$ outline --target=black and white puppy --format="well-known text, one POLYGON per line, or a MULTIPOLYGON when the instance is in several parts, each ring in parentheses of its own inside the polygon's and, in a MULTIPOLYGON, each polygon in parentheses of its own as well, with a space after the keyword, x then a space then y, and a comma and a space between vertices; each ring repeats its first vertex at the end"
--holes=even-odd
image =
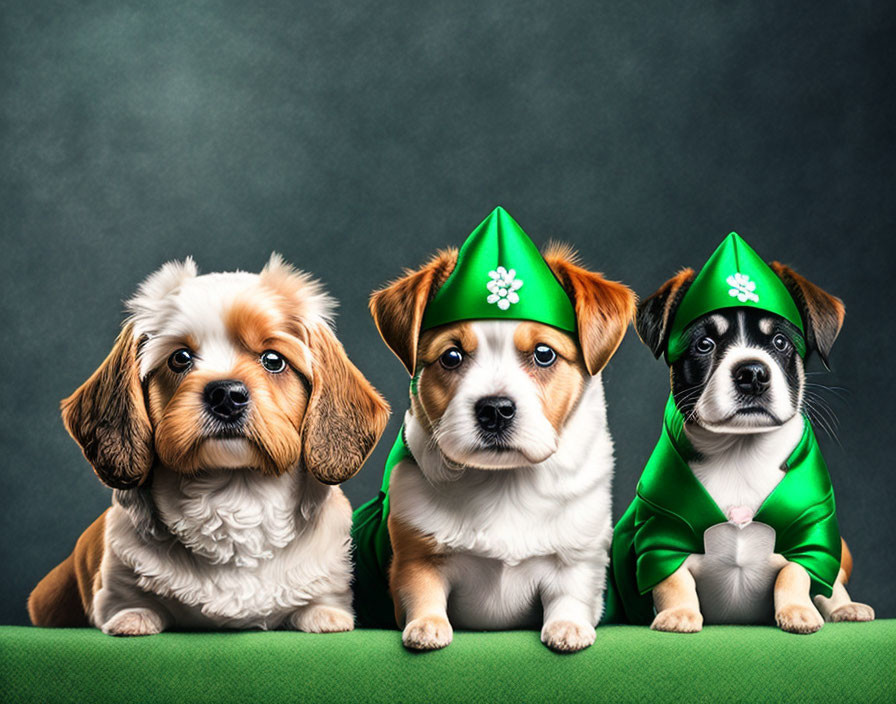
MULTIPOLYGON (((690 326, 688 350, 670 366, 673 400, 685 419, 684 432, 698 454, 690 463, 691 470, 717 504, 735 524, 749 522, 784 476, 783 464, 801 439, 807 399, 804 361, 797 350, 800 334, 796 327, 782 317, 756 309, 728 308, 705 315, 690 326)), ((773 591, 775 604, 789 605, 775 610, 776 621, 782 629, 795 632, 814 632, 826 621, 871 621, 875 616, 870 606, 852 602, 845 588, 852 569, 852 558, 844 541, 840 569, 831 599, 816 595, 814 606, 809 596, 808 578, 779 579, 787 562, 781 555, 769 555, 774 544, 756 545, 714 545, 719 550, 730 549, 756 553, 756 559, 713 554, 709 543, 705 554, 692 554, 677 572, 659 584, 653 592, 657 613, 653 629, 691 633, 701 629, 703 622, 760 623, 771 613, 769 601, 773 591)), ((786 266, 774 262, 770 265, 789 290, 806 322, 806 350, 817 353, 825 365, 844 318, 844 304, 786 266)), ((674 277, 639 305, 636 318, 637 333, 657 358, 664 350, 677 307, 693 280, 694 272, 688 268, 674 277)))

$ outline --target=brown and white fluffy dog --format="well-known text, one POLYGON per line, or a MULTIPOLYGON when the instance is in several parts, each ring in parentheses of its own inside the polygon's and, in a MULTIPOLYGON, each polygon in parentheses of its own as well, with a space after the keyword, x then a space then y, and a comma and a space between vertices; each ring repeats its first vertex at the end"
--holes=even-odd
POLYGON ((575 305, 578 337, 541 323, 513 320, 474 320, 445 325, 419 333, 425 307, 455 267, 457 250, 443 251, 424 266, 372 295, 370 309, 384 340, 418 382, 405 418, 405 439, 414 459, 400 462, 391 473, 389 529, 394 555, 390 568, 390 588, 406 647, 423 650, 445 647, 453 638, 452 626, 473 629, 542 628, 542 641, 554 650, 575 651, 591 645, 601 613, 611 533, 611 481, 614 461, 600 372, 619 346, 634 312, 635 296, 627 287, 579 267, 570 249, 552 246, 544 257, 575 305))
POLYGON ((241 272, 198 275, 193 260, 167 264, 143 282, 127 306, 131 314, 105 362, 73 395, 62 402, 63 422, 102 481, 114 489, 113 504, 80 537, 72 554, 37 585, 27 603, 32 622, 38 626, 96 626, 113 635, 146 635, 172 628, 292 628, 316 633, 353 629, 350 587, 350 505, 336 484, 356 474, 387 424, 388 406, 348 358, 329 326, 334 303, 319 283, 273 256, 260 274, 241 272))

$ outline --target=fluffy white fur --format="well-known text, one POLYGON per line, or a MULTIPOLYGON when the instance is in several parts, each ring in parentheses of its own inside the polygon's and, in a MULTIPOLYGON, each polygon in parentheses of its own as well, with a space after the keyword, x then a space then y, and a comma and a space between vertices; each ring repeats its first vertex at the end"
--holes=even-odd
MULTIPOLYGON (((209 468, 196 476, 183 476, 161 466, 155 467, 150 488, 119 493, 106 519, 105 550, 101 567, 102 588, 96 593, 89 619, 107 633, 129 635, 155 633, 168 628, 276 628, 284 625, 312 632, 352 629, 350 543, 351 508, 339 488, 322 484, 298 467, 276 478, 242 468, 251 461, 252 450, 246 440, 230 439, 206 443, 204 459, 209 468), (149 499, 136 500, 125 493, 149 491, 149 499)), ((242 272, 199 275, 192 260, 167 264, 145 281, 128 304, 137 337, 147 337, 138 359, 142 378, 165 361, 172 339, 187 335, 198 342, 195 368, 220 372, 225 379, 238 353, 227 333, 222 315, 237 298, 277 301, 276 283, 294 271, 275 254, 260 275, 242 272)), ((305 278, 304 306, 295 312, 313 324, 328 322, 334 304, 315 281, 305 278)))
POLYGON ((116 505, 106 516, 106 548, 101 569, 103 587, 95 594, 92 621, 105 631, 114 633, 116 616, 124 610, 141 609, 156 616, 156 632, 176 625, 182 628, 277 628, 316 606, 332 607, 341 612, 345 628, 352 627, 349 543, 351 512, 347 500, 337 488, 322 485, 307 474, 297 472, 268 478, 250 470, 223 470, 196 478, 186 478, 164 470, 155 475, 151 492, 161 520, 171 532, 167 537, 149 537, 137 531, 126 510, 116 505))
POLYGON ((601 615, 611 535, 611 483, 614 460, 612 442, 607 426, 604 394, 600 374, 588 379, 579 402, 559 435, 543 415, 535 384, 522 368, 513 343, 514 321, 474 322, 473 329, 477 337, 476 366, 463 379, 436 433, 438 443, 410 412, 405 419, 406 439, 416 462, 406 461, 395 467, 390 482, 391 506, 394 515, 453 551, 445 565, 447 615, 454 626, 477 629, 508 629, 543 624, 542 640, 571 651, 591 644, 601 615), (480 461, 489 455, 476 446, 475 418, 470 410, 476 398, 496 394, 511 396, 517 403, 516 433, 510 441, 517 449, 512 470, 480 469, 457 465, 457 459, 480 461))

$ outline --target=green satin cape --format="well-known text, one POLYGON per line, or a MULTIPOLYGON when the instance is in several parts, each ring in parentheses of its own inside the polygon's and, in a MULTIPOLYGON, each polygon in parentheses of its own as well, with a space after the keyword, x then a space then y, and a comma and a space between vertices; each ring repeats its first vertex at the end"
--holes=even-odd
MULTIPOLYGON (((615 528, 612 549, 612 568, 619 599, 629 623, 650 624, 654 615, 651 589, 679 568, 690 554, 703 552, 705 529, 728 520, 687 465, 687 459, 696 455, 684 434, 683 419, 670 396, 666 406, 663 431, 638 484, 636 496, 615 528)), ((810 423, 806 418, 802 438, 785 463, 785 476, 760 507, 753 520, 771 526, 776 532, 775 552, 803 566, 810 575, 812 594, 830 595, 839 570, 841 547, 831 480, 810 423)))

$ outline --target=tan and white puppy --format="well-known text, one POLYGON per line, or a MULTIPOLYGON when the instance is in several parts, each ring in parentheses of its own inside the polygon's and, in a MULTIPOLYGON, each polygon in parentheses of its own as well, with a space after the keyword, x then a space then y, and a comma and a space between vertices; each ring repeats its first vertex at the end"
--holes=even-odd
POLYGON ((346 356, 329 323, 334 303, 319 283, 273 256, 260 274, 240 272, 199 275, 193 260, 167 264, 143 282, 127 306, 130 314, 111 352, 96 372, 61 406, 64 423, 103 483, 114 488, 113 503, 80 537, 72 554, 37 585, 27 603, 33 624, 41 626, 94 625, 112 635, 146 635, 172 628, 294 628, 315 633, 353 629, 350 586, 350 505, 336 484, 356 474, 387 424, 388 406, 346 356))
POLYGON ((419 333, 424 308, 455 266, 456 250, 441 252, 425 266, 372 295, 370 307, 383 339, 418 381, 405 418, 405 438, 414 459, 400 462, 391 474, 389 530, 394 553, 390 569, 390 587, 406 647, 424 650, 444 647, 452 641, 453 626, 472 629, 506 629, 542 626, 542 642, 559 651, 575 651, 591 645, 601 615, 611 533, 611 481, 614 461, 600 373, 621 342, 634 311, 635 297, 627 287, 579 267, 571 250, 555 246, 546 252, 545 259, 576 306, 578 337, 539 322, 482 320, 453 323, 419 333))

